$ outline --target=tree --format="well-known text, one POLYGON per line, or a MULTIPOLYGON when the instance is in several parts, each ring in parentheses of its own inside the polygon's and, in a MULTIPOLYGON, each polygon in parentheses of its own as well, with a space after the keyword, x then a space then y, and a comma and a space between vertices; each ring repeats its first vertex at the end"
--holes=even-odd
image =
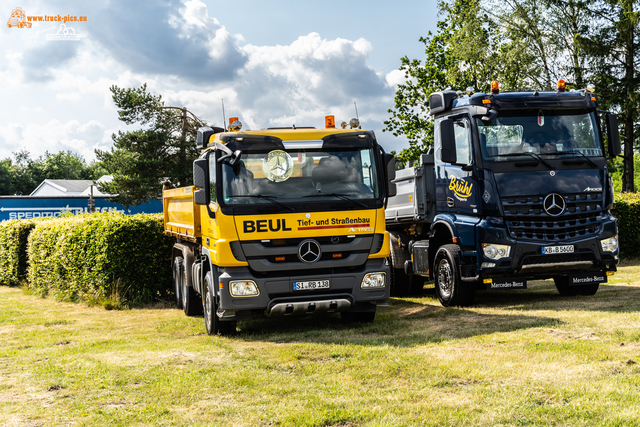
POLYGON ((121 132, 113 135, 114 147, 109 151, 96 150, 96 156, 113 176, 113 181, 99 184, 100 191, 116 195, 113 200, 126 206, 136 205, 160 196, 162 181, 169 180, 178 186, 192 185, 192 163, 198 155, 195 139, 197 128, 205 123, 185 108, 165 106, 161 96, 148 93, 146 84, 138 88, 125 89, 114 86, 110 87, 114 102, 118 108, 119 119, 128 124, 141 124, 143 129, 130 132, 121 132))
POLYGON ((522 40, 515 38, 506 38, 495 21, 481 6, 480 0, 453 0, 449 3, 443 2, 439 4, 440 12, 446 17, 437 23, 438 30, 436 34, 429 33, 427 37, 420 38, 420 42, 425 45, 425 61, 402 57, 400 70, 404 70, 406 81, 398 86, 395 97, 395 107, 387 111, 392 115, 385 123, 385 131, 390 131, 396 136, 405 135, 409 142, 409 147, 396 154, 396 159, 400 165, 415 160, 433 144, 433 120, 429 114, 428 101, 431 93, 449 88, 463 91, 470 86, 477 90, 488 91, 492 80, 497 79, 503 82, 503 88, 516 88, 533 69, 533 62, 523 54, 522 40))
POLYGON ((21 150, 14 153, 14 160, 6 159, 0 161, 0 194, 7 195, 27 195, 34 191, 40 183, 46 179, 87 180, 96 180, 106 173, 99 162, 93 162, 88 166, 82 156, 70 151, 64 151, 54 154, 47 152, 33 161, 28 150, 21 150))
POLYGON ((604 107, 618 112, 622 129, 623 162, 622 192, 634 192, 634 147, 638 146, 640 131, 639 127, 640 117, 640 77, 637 69, 640 64, 640 31, 639 27, 640 13, 637 2, 630 0, 601 0, 589 5, 588 13, 593 23, 591 32, 578 37, 584 48, 593 58, 593 64, 590 69, 604 107))

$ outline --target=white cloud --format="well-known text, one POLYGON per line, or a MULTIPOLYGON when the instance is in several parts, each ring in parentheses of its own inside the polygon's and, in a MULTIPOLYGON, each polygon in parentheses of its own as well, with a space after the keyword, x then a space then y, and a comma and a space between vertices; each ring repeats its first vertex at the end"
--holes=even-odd
POLYGON ((100 122, 93 120, 83 124, 75 120, 62 123, 57 120, 52 120, 43 125, 35 124, 22 125, 15 123, 10 123, 4 127, 0 127, 0 158, 12 157, 12 153, 22 150, 28 150, 32 158, 37 158, 46 152, 55 153, 62 151, 71 151, 83 156, 85 160, 90 161, 95 160, 94 149, 98 148, 105 149, 111 146, 111 134, 117 130, 107 128, 100 122))

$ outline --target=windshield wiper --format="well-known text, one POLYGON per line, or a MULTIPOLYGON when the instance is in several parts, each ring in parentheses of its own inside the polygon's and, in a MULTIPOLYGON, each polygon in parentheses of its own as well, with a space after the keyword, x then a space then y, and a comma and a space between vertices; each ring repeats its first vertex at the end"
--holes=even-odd
POLYGON ((583 153, 579 151, 571 150, 569 151, 560 151, 553 153, 544 153, 547 154, 573 154, 578 155, 578 154, 584 157, 592 166, 597 167, 597 164, 590 159, 583 153))
POLYGON ((343 194, 333 193, 320 193, 318 194, 314 194, 303 196, 304 197, 312 197, 331 196, 336 197, 353 203, 359 205, 363 207, 368 208, 368 206, 363 203, 356 200, 350 198, 343 194))
POLYGON ((516 153, 504 154, 500 154, 489 156, 488 155, 489 158, 500 157, 506 157, 517 156, 519 157, 524 156, 528 156, 540 161, 550 169, 554 169, 552 165, 551 165, 539 156, 538 154, 529 152, 520 152, 516 153))
POLYGON ((293 207, 285 205, 273 199, 278 198, 274 196, 254 195, 232 195, 231 198, 259 198, 267 200, 284 208, 289 210, 293 212, 297 211, 293 207))

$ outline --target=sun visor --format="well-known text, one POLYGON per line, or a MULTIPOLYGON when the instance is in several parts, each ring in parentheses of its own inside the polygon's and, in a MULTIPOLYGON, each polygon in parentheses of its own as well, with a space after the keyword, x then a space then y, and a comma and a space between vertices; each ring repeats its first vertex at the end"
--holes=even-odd
POLYGON ((285 148, 282 140, 279 138, 271 136, 251 135, 244 135, 240 136, 236 135, 221 135, 221 141, 226 142, 226 146, 233 151, 239 150, 244 151, 261 151, 284 150, 285 148))
POLYGON ((323 137, 323 144, 322 149, 325 151, 337 151, 346 149, 363 148, 372 148, 374 145, 374 141, 375 137, 369 132, 363 132, 359 133, 354 133, 334 134, 323 137))

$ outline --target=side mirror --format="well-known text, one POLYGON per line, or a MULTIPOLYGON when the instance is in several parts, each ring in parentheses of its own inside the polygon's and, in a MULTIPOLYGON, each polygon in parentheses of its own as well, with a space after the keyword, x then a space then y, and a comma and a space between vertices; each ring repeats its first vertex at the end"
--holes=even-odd
POLYGON ((396 167, 395 158, 393 154, 387 153, 383 153, 383 159, 386 167, 387 183, 387 197, 394 197, 397 193, 397 188, 396 184, 392 182, 396 176, 396 167))
POLYGON ((208 158, 201 158, 194 161, 193 166, 193 180, 194 186, 201 189, 205 189, 209 180, 208 179, 208 158))
POLYGON ((618 126, 617 116, 612 113, 606 113, 608 146, 609 157, 615 157, 621 154, 621 146, 619 133, 618 126))
POLYGON ((205 189, 200 189, 195 191, 193 195, 194 199, 194 203, 197 205, 207 205, 208 203, 208 198, 205 189))
POLYGON ((456 163, 457 161, 455 139, 454 124, 452 119, 445 119, 440 122, 440 131, 439 133, 441 149, 441 161, 448 163, 456 163))

